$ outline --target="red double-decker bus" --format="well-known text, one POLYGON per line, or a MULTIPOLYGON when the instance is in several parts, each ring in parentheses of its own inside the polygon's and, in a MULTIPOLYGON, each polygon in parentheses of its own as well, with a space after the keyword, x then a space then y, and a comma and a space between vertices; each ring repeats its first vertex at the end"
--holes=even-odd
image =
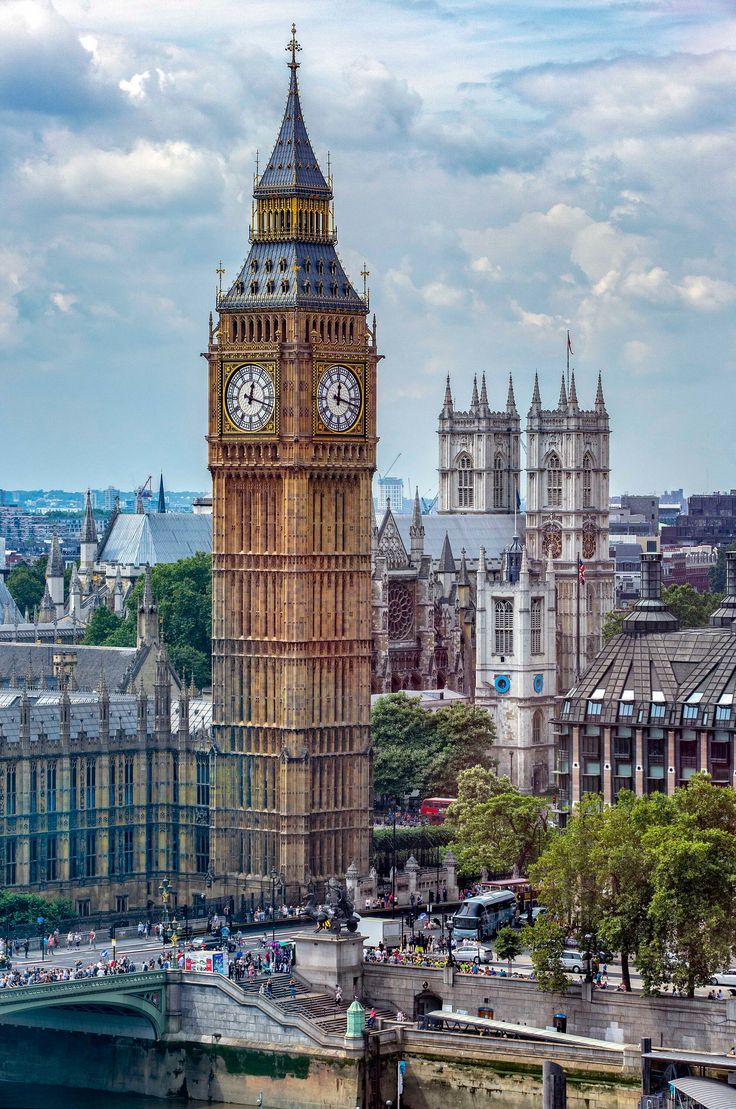
POLYGON ((421 814, 422 818, 427 820, 429 824, 436 825, 444 823, 448 807, 457 799, 455 798, 428 798, 423 800, 421 807, 421 814))

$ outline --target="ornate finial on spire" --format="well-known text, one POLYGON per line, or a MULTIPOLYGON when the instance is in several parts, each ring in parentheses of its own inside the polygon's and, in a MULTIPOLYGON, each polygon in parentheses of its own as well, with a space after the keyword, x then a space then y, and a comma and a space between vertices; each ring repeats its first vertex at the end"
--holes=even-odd
POLYGON ((291 52, 291 61, 287 63, 292 70, 296 70, 300 64, 296 60, 296 54, 302 49, 296 38, 296 27, 294 23, 292 23, 291 34, 291 39, 285 48, 287 52, 291 52))
POLYGON ((532 409, 537 409, 541 408, 541 397, 537 372, 535 372, 534 386, 531 404, 532 409))
POLYGON ((367 279, 370 275, 370 271, 367 270, 366 262, 364 261, 363 269, 361 271, 361 275, 363 279, 363 299, 367 310, 369 307, 369 293, 367 285, 367 279))
POLYGON ((567 394, 565 382, 565 375, 563 371, 561 382, 561 388, 558 403, 558 409, 565 409, 567 406, 567 394))
POLYGON ((222 293, 222 280, 225 270, 221 259, 218 266, 215 271, 219 278, 219 284, 218 293, 221 297, 222 293))
POLYGON ((509 374, 509 379, 507 396, 506 409, 508 414, 517 414, 512 376, 513 375, 509 374))
POLYGON ((574 368, 571 373, 570 382, 570 387, 568 399, 568 407, 577 410, 578 408, 578 403, 574 368))
POLYGON ((476 410, 479 406, 479 401, 477 383, 477 376, 474 374, 473 388, 471 400, 471 412, 476 410))
POLYGON ((488 399, 486 382, 485 373, 483 373, 481 382, 480 405, 485 408, 489 408, 489 404, 488 399))
POLYGON ((595 401, 595 408, 597 412, 604 413, 606 412, 602 383, 602 376, 599 371, 595 401))

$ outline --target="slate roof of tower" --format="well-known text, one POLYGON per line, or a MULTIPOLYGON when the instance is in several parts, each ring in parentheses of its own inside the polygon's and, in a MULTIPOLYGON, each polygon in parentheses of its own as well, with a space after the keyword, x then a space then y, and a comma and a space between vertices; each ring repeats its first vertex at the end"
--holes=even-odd
POLYGON ((219 310, 279 309, 299 307, 325 311, 336 310, 352 310, 365 314, 365 303, 353 287, 344 269, 333 244, 289 240, 271 241, 257 240, 253 244, 240 272, 227 293, 220 298, 218 305, 219 310), (281 290, 282 281, 288 281, 288 290, 281 290), (268 281, 273 283, 273 293, 267 291, 268 281), (316 292, 320 281, 323 286, 323 293, 316 292), (337 294, 331 292, 333 284, 337 284, 337 294), (317 272, 321 261, 324 272, 317 272), (256 285, 255 291, 250 291, 253 281, 256 285), (333 262, 335 273, 330 272, 333 262), (284 269, 279 268, 284 259, 284 269), (268 262, 271 266, 270 273, 267 269, 268 262), (308 281, 309 291, 304 287, 308 281))
POLYGON ((48 689, 56 688, 56 682, 53 676, 53 655, 62 652, 66 655, 73 653, 77 658, 74 675, 79 691, 95 691, 99 685, 101 673, 104 673, 106 685, 111 692, 123 692, 143 662, 150 648, 85 646, 65 644, 24 644, 0 642, 0 685, 7 686, 13 674, 21 681, 29 671, 35 684, 39 683, 42 674, 48 689))
MULTIPOLYGON (((61 694, 55 691, 49 692, 29 690, 31 735, 35 740, 41 730, 52 742, 60 740, 59 702, 61 694)), ((70 711, 70 736, 75 740, 82 729, 91 740, 99 736, 99 695, 94 692, 84 693, 69 693, 70 711)), ((119 694, 109 693, 109 732, 112 739, 120 728, 127 735, 135 735, 137 730, 137 697, 132 694, 119 694)), ((0 691, 0 741, 11 744, 20 742, 20 713, 22 692, 18 690, 0 691)), ((189 701, 189 729, 191 733, 209 731, 212 715, 212 701, 197 698, 189 701)), ((175 735, 179 729, 179 704, 177 699, 172 701, 171 718, 172 731, 175 735)), ((152 733, 154 725, 154 697, 147 697, 148 730, 152 733)))
POLYGON ((200 552, 210 552, 212 548, 212 519, 210 515, 167 513, 121 514, 117 516, 98 554, 98 561, 138 566, 172 563, 200 552))
POLYGON ((275 190, 293 192, 303 191, 308 196, 318 192, 331 197, 331 191, 318 165, 302 115, 296 71, 296 66, 292 65, 286 106, 280 130, 271 156, 255 190, 255 196, 266 195, 275 190))

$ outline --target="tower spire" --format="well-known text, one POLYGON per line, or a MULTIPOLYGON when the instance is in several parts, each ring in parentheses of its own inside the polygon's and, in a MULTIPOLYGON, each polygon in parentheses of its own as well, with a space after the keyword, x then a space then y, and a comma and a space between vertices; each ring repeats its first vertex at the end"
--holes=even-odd
POLYGON ((485 373, 483 373, 481 381, 480 404, 482 408, 489 409, 489 405, 486 382, 485 373))
MULTIPOLYGON (((513 375, 509 374, 509 379, 506 406, 506 410, 509 415, 518 415, 515 399, 512 376, 513 375)), ((535 387, 538 393, 538 382, 536 382, 536 374, 535 376, 535 387)))
POLYGON ((565 381, 565 375, 563 371, 561 382, 561 387, 558 402, 558 409, 563 411, 567 406, 567 395, 565 381))
POLYGON ((479 405, 479 400, 477 384, 477 376, 474 375, 472 396, 471 399, 471 412, 477 413, 479 405))
POLYGON ((537 410, 541 409, 541 397, 539 385, 538 374, 539 373, 535 372, 533 394, 531 402, 530 410, 537 410))
POLYGON ((166 506, 163 475, 161 472, 158 499, 157 513, 161 514, 166 512, 166 506))
POLYGON ((572 410, 578 410, 578 402, 575 379, 575 374, 574 369, 571 371, 570 382, 570 387, 568 401, 568 407, 572 410))
POLYGON ((602 413, 606 412, 603 390, 601 373, 599 371, 595 401, 595 408, 597 412, 602 413))
POLYGON ((453 411, 453 401, 451 389, 450 377, 448 372, 446 383, 442 415, 445 416, 450 416, 453 411))

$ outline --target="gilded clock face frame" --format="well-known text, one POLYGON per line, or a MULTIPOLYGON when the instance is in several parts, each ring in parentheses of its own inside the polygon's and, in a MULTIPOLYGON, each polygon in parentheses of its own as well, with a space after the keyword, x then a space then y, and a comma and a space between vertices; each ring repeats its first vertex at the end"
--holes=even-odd
POLYGON ((223 363, 222 376, 221 433, 226 438, 259 437, 275 437, 278 433, 278 367, 276 362, 263 362, 240 361, 223 363))
POLYGON ((362 437, 365 432, 365 368, 363 364, 335 362, 318 364, 315 368, 314 431, 316 436, 339 437, 362 437))

